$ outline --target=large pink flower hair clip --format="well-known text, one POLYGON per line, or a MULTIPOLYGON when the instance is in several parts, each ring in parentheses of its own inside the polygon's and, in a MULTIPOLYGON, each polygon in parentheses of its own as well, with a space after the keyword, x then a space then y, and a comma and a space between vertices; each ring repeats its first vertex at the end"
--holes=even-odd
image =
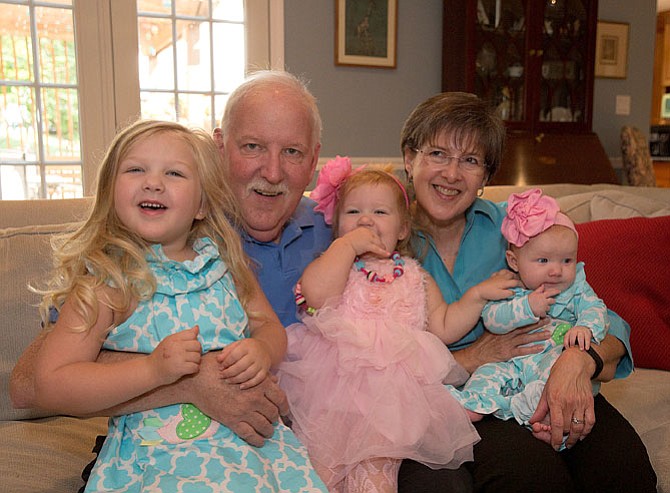
POLYGON ((331 224, 337 201, 339 188, 350 176, 364 168, 364 165, 352 171, 352 165, 349 157, 338 156, 328 161, 319 172, 315 189, 310 194, 310 198, 318 203, 314 210, 323 213, 326 224, 331 224))
POLYGON ((554 225, 560 225, 570 229, 577 234, 574 224, 567 215, 560 212, 560 207, 554 198, 542 194, 541 189, 533 188, 518 194, 510 194, 507 205, 507 214, 502 223, 501 232, 510 244, 521 247, 531 238, 541 233, 554 225))

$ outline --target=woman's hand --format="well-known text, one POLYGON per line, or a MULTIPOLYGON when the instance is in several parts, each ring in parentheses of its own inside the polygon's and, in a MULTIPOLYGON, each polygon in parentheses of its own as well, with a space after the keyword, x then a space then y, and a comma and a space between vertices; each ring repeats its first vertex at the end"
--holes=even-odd
POLYGON ((514 357, 542 352, 542 345, 535 345, 531 343, 548 339, 552 334, 548 331, 541 331, 529 333, 547 324, 548 319, 542 319, 538 322, 512 331, 506 334, 497 335, 486 331, 472 344, 466 348, 453 353, 456 360, 470 373, 480 366, 487 363, 506 361, 514 357))
POLYGON ((547 422, 548 415, 551 426, 551 444, 557 451, 562 442, 564 433, 569 433, 565 444, 568 449, 589 434, 595 423, 594 404, 590 377, 594 370, 594 364, 589 355, 577 348, 571 348, 565 350, 554 364, 537 408, 530 420, 531 424, 538 422, 547 422))

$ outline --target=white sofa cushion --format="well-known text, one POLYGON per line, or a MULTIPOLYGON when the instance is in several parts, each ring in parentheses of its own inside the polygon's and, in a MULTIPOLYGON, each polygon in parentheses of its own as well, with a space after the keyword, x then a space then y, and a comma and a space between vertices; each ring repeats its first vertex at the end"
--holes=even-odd
POLYGON ((654 217, 670 215, 670 206, 664 202, 650 198, 643 197, 620 191, 613 190, 595 193, 590 203, 591 220, 596 220, 618 218, 643 217, 654 217))
POLYGON ((0 380, 3 390, 0 396, 0 420, 23 419, 47 416, 52 414, 33 410, 18 410, 13 408, 7 391, 11 372, 19 356, 40 331, 40 317, 37 307, 40 301, 40 296, 30 290, 28 286, 38 287, 43 286, 52 267, 52 258, 50 240, 54 234, 74 230, 77 223, 43 225, 0 229, 0 285, 3 289, 0 295, 0 310, 3 324, 0 328, 0 345, 3 349, 0 353, 0 380))

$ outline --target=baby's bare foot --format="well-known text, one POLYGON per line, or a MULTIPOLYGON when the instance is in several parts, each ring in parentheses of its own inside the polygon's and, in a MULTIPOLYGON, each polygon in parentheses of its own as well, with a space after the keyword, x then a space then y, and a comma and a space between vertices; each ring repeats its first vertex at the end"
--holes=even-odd
POLYGON ((551 428, 549 416, 547 416, 542 422, 538 422, 532 423, 531 427, 533 436, 538 439, 548 444, 551 444, 551 428))
POLYGON ((475 412, 467 409, 465 409, 466 413, 468 416, 471 422, 477 422, 483 419, 484 415, 475 412))

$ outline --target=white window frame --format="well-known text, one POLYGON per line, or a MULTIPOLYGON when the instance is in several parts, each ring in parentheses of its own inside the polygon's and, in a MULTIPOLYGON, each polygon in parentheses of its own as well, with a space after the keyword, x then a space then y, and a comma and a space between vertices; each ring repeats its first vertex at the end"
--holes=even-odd
MULTIPOLYGON (((93 195, 98 163, 118 129, 140 116, 139 75, 137 56, 137 20, 135 0, 74 0, 75 29, 80 93, 79 105, 82 149, 82 175, 84 195, 93 195)), ((284 69, 284 0, 245 0, 245 14, 247 57, 247 71, 262 68, 284 69)))

